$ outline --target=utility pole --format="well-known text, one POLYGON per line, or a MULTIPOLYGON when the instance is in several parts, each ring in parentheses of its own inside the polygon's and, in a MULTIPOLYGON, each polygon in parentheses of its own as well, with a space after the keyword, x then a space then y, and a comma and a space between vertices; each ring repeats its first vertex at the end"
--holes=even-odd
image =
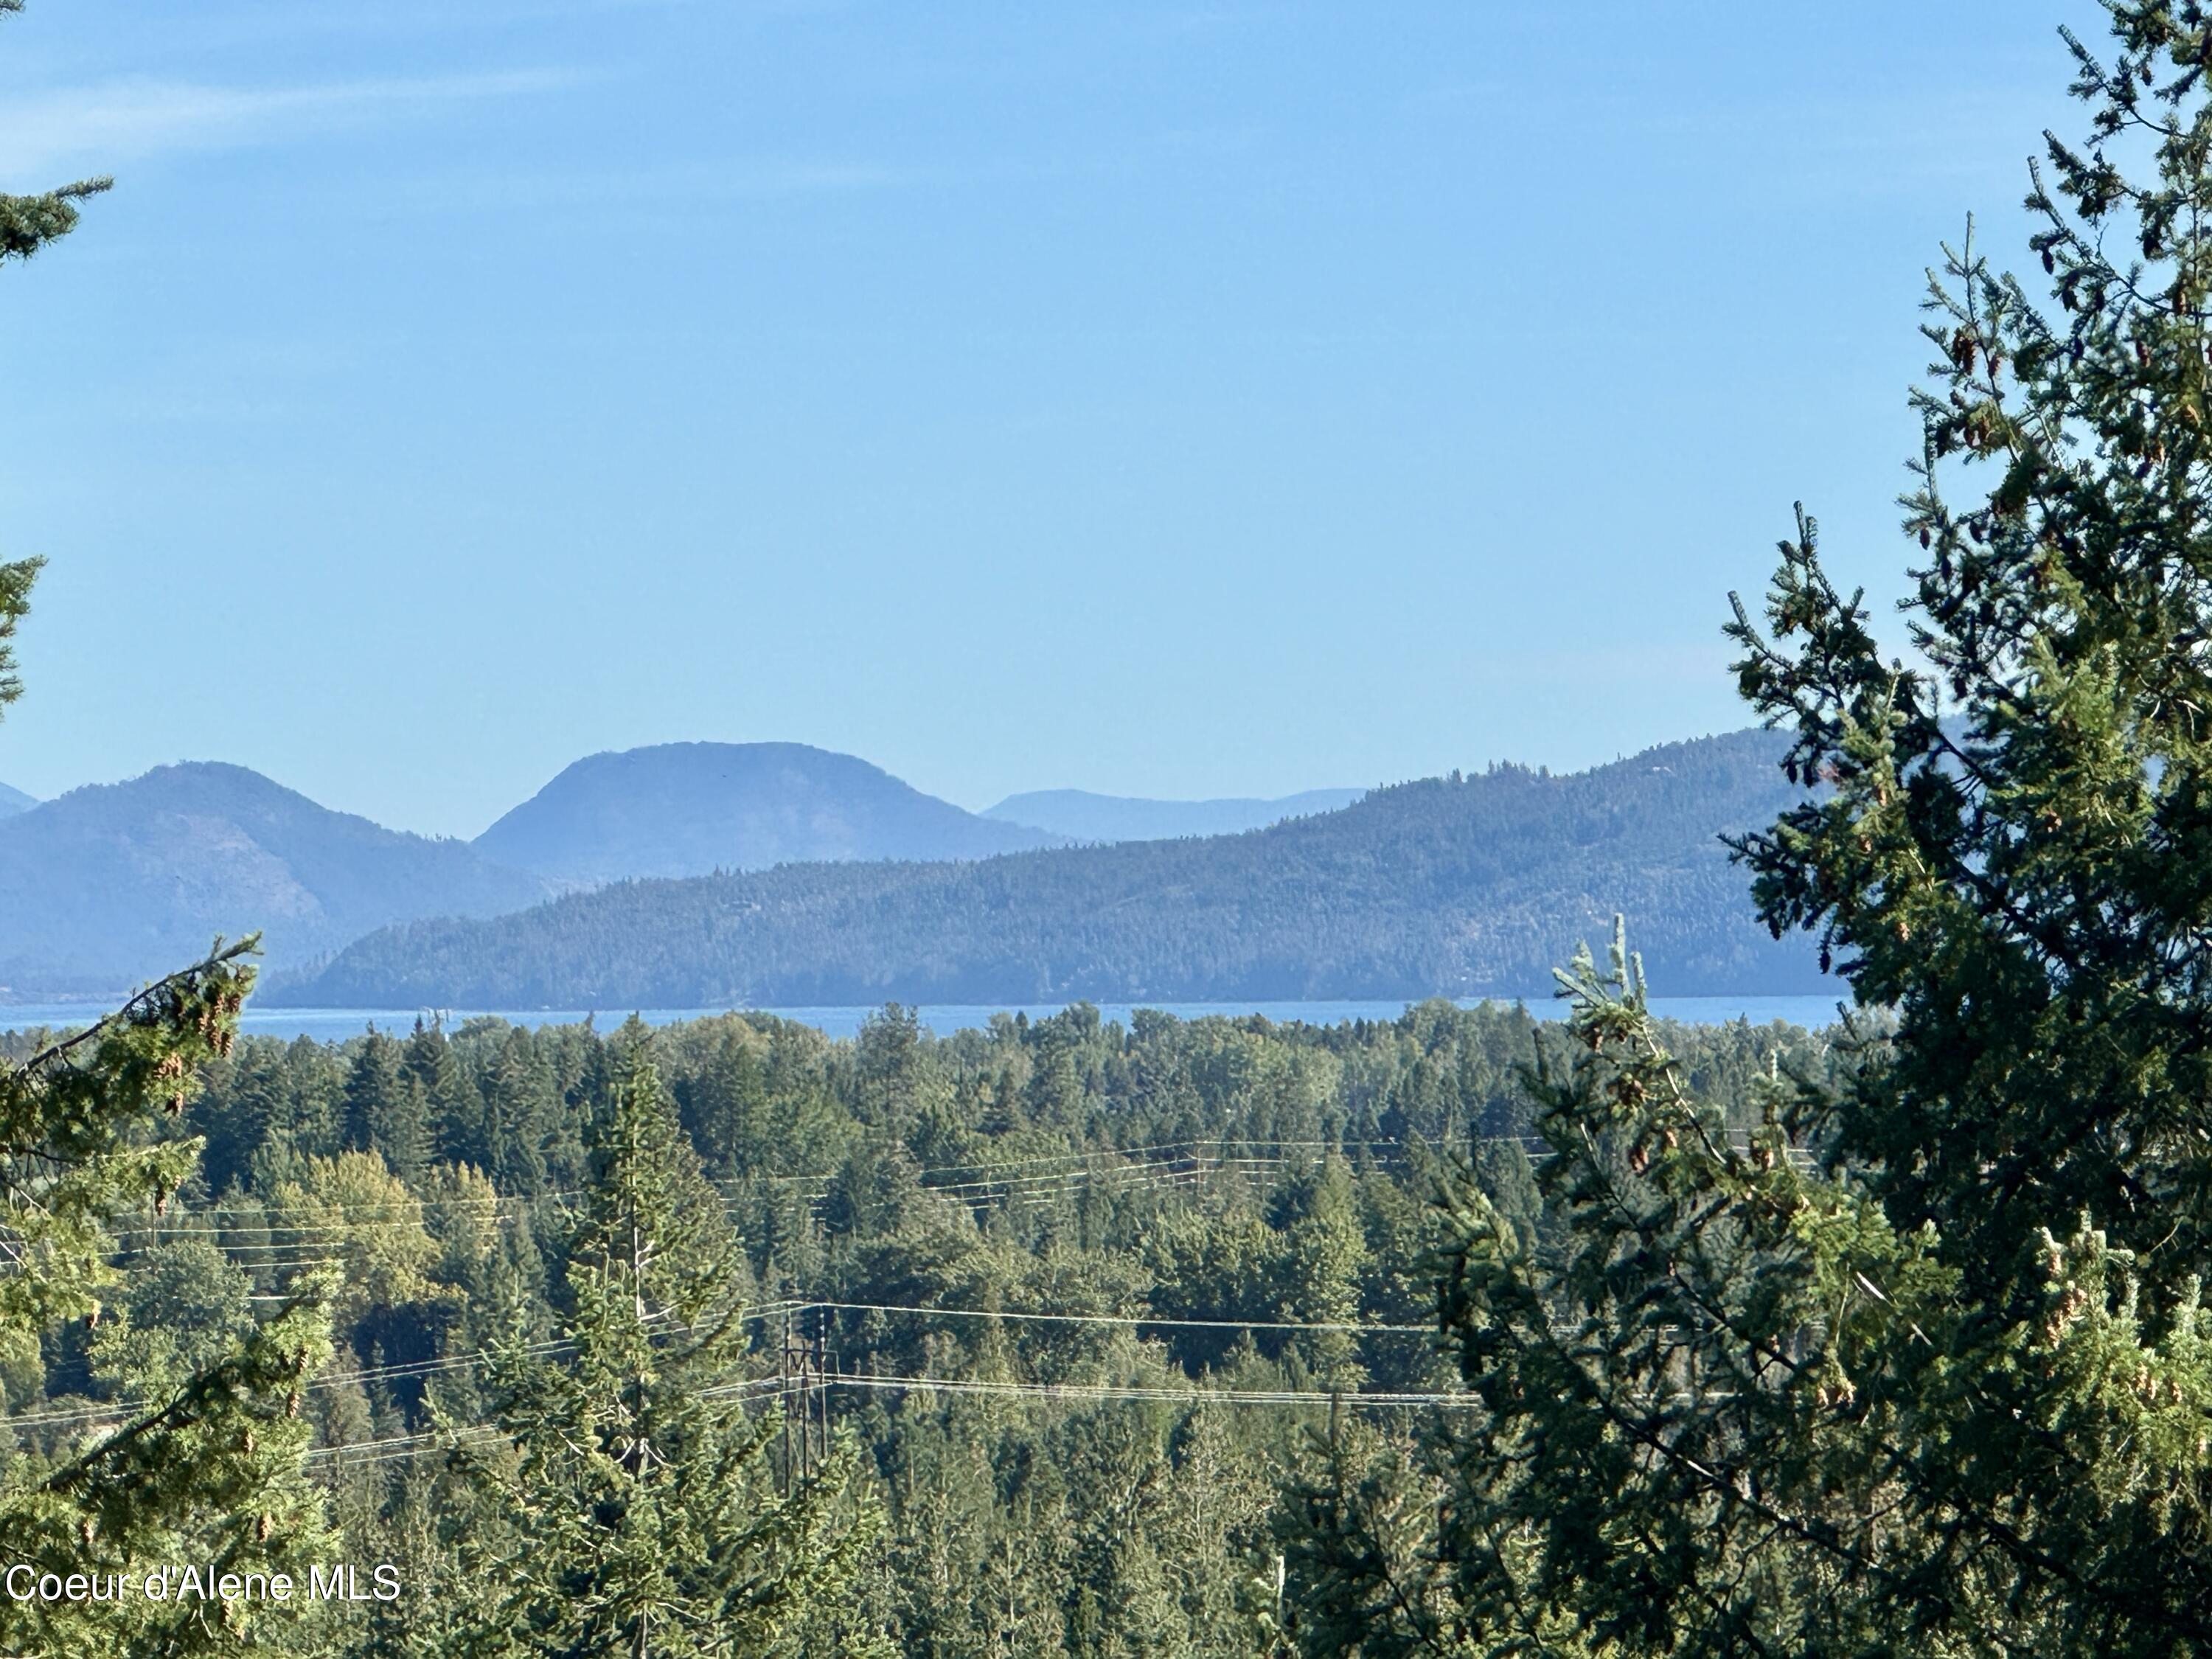
POLYGON ((826 1378, 829 1356, 828 1333, 831 1313, 827 1308, 818 1310, 815 1340, 815 1376, 818 1390, 817 1410, 819 1423, 819 1462, 826 1463, 829 1454, 829 1401, 826 1378))

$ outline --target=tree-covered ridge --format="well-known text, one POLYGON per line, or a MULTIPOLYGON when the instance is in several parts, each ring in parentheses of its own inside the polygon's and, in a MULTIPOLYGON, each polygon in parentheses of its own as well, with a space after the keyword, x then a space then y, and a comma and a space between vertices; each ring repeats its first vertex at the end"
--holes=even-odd
POLYGON ((1176 800, 1110 796, 1078 789, 1032 790, 1011 796, 982 811, 983 817, 1036 827, 1078 841, 1114 842, 1233 834, 1267 827, 1284 819, 1340 810, 1356 802, 1365 791, 1354 788, 1323 788, 1273 799, 1246 798, 1176 800))
POLYGON ((682 882, 626 884, 489 921, 417 923, 362 939, 314 977, 273 989, 271 1000, 327 1006, 689 1006, 739 1004, 1054 1001, 1073 994, 1115 1001, 1517 994, 1547 986, 1552 968, 1626 908, 1670 993, 1818 989, 1808 950, 1773 941, 1751 915, 1720 836, 1768 822, 1802 797, 1776 768, 1781 741, 1749 732, 1665 746, 1588 773, 1557 776, 1515 766, 1379 789, 1347 809, 1232 837, 1048 850, 964 864, 817 865, 682 882))
POLYGON ((161 767, 125 783, 85 787, 0 818, 0 983, 15 994, 96 994, 138 983, 150 963, 190 958, 216 933, 260 927, 269 965, 302 964, 392 921, 434 915, 491 915, 531 904, 550 890, 533 876, 495 864, 465 844, 391 831, 361 817, 331 811, 245 768, 207 762, 161 767))
MULTIPOLYGON (((204 1156, 165 1212, 128 1223, 110 1317, 15 1360, 2 1379, 19 1459, 59 1459, 120 1415, 150 1365, 183 1364, 254 1323, 308 1274, 334 1280, 337 1352, 299 1390, 330 1559, 399 1563, 410 1589, 398 1603, 307 1610, 268 1639, 285 1653, 467 1653, 568 1650, 569 1638, 638 1626, 623 1610, 654 1606, 655 1652, 723 1651, 672 1644, 684 1609, 715 1605, 733 1653, 1263 1654, 1295 1626, 1308 1585, 1275 1574, 1294 1516, 1277 1498, 1338 1394, 1400 1396, 1356 1413, 1379 1431, 1406 1432, 1428 1398, 1462 1392, 1434 1340, 1434 1178, 1463 1158, 1505 1212, 1536 1220, 1520 1068, 1544 1030, 1520 1010, 1430 1004, 1393 1021, 1313 1027, 1144 1015, 1126 1029, 1084 1007, 937 1040, 895 1007, 845 1042, 768 1016, 728 1016, 656 1030, 471 1024, 331 1045, 247 1037, 199 1069, 204 1089, 169 1126, 172 1144, 204 1138, 204 1156), (849 1589, 750 1625, 743 1550, 720 1573, 651 1540, 774 1534, 784 1522, 849 1589), (623 1454, 635 1420, 680 1470, 730 1459, 730 1480, 653 1484, 654 1460, 623 1454), (638 1299, 631 1216, 646 1213, 670 1279, 638 1299), (578 1422, 601 1424, 608 1458, 577 1457, 578 1422)), ((1701 1086, 1745 1103, 1777 1061, 1820 1074, 1825 1048, 1802 1031, 1737 1025, 1678 1034, 1701 1086)))

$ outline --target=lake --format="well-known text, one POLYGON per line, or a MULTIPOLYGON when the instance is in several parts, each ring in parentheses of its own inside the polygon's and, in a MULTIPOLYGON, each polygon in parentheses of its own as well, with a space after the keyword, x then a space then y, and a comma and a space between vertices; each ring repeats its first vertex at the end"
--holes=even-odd
MULTIPOLYGON (((602 1030, 620 1023, 630 1010, 256 1009, 249 1006, 240 1024, 246 1034, 337 1042, 359 1035, 371 1025, 404 1033, 421 1018, 437 1016, 450 1028, 485 1014, 532 1027, 597 1019, 602 1030)), ((1279 1023, 1337 1024, 1359 1019, 1395 1020, 1408 1006, 1403 1000, 1306 1000, 1231 1004, 1165 1000, 1142 1004, 1099 1003, 1102 1018, 1127 1024, 1138 1007, 1152 1007, 1185 1020, 1212 1016, 1241 1018, 1257 1013, 1279 1023)), ((1816 1029, 1836 1022, 1835 996, 1746 996, 1654 999, 1653 1012, 1663 1018, 1696 1024, 1723 1024, 1746 1018, 1757 1025, 1778 1020, 1816 1029)), ((0 1006, 0 1030, 82 1026, 112 1011, 113 1004, 70 1002, 0 1006)), ((917 1011, 923 1024, 938 1035, 988 1025, 994 1013, 1021 1012, 1034 1019, 1060 1012, 1064 1004, 923 1006, 917 1011)), ((851 1036, 877 1008, 873 1005, 769 1008, 759 1011, 814 1025, 833 1037, 851 1036)), ((716 1008, 638 1010, 647 1024, 662 1024, 729 1012, 716 1008)), ((1538 1018, 1559 1018, 1565 1005, 1547 997, 1527 1001, 1538 1018)), ((1465 999, 1458 1006, 1475 1006, 1485 999, 1465 999)))

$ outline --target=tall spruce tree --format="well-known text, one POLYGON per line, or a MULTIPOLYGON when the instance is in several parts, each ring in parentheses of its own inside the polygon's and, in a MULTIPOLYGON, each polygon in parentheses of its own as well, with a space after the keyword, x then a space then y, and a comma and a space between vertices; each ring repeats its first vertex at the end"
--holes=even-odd
POLYGON ((1409 1468, 1338 1441, 1296 1529, 1308 1651, 1664 1654, 2171 1656, 2212 1651, 2212 1318, 2201 1290, 2212 1257, 2212 9, 2108 0, 2113 42, 2102 56, 2067 35, 2089 131, 2077 145, 2051 138, 2027 198, 2051 306, 1963 243, 1932 276, 1924 453, 1903 507, 1921 560, 1908 624, 1924 667, 1883 658, 1862 604, 1830 585, 1807 517, 1783 553, 1763 627, 1737 609, 1742 691, 1765 718, 1796 732, 1787 769, 1809 799, 1738 848, 1771 926, 1814 929, 1860 1005, 1895 1011, 1893 1033, 1868 1025, 1849 1081, 1831 1088, 1778 1074, 1746 1133, 1694 1096, 1650 1019, 1632 959, 1575 969, 1574 1059, 1537 1075, 1547 1229, 1533 1246, 1464 1187, 1444 1290, 1445 1323, 1486 1416, 1409 1468))
MULTIPOLYGON (((570 1304, 554 1358, 518 1342, 492 1370, 488 1387, 500 1440, 489 1451, 463 1431, 459 1454, 501 1524, 493 1541, 471 1541, 471 1564, 493 1590, 468 1651, 635 1659, 653 1656, 747 1656, 798 1650, 810 1641, 872 1537, 874 1516, 849 1449, 836 1450, 814 1477, 779 1492, 770 1458, 780 1413, 749 1412, 743 1256, 641 1042, 633 1042, 592 1132, 585 1212, 565 1257, 570 1304)), ((870 1650, 857 1631, 842 1650, 870 1650)))
MULTIPOLYGON (((329 1353, 326 1323, 312 1286, 248 1334, 186 1364, 133 1362, 117 1346, 116 1376, 145 1392, 126 1395, 61 1443, 11 1458, 0 1478, 0 1533, 9 1564, 25 1564, 65 1591, 71 1576, 140 1583, 149 1566, 191 1562, 225 1573, 301 1571, 323 1537, 319 1501, 301 1474, 307 1430, 296 1414, 300 1388, 329 1353)), ((118 1280, 112 1224, 120 1214, 162 1211, 193 1169, 201 1142, 170 1131, 198 1087, 201 1067, 228 1053, 252 977, 249 939, 149 986, 109 1017, 0 1070, 0 1350, 32 1356, 70 1326, 95 1327, 118 1280)), ((42 1597, 0 1596, 0 1650, 45 1656, 181 1655, 251 1649, 280 1636, 285 1615, 248 1602, 128 1593, 96 1601, 42 1597)), ((0 260, 27 258, 76 226, 78 203, 108 186, 93 179, 37 196, 0 196, 0 260)), ((40 562, 0 563, 0 708, 21 695, 11 648, 40 562)), ((21 10, 21 0, 0 0, 0 13, 21 10)))
POLYGON ((431 1158, 433 1131, 430 1101, 421 1074, 408 1063, 407 1051, 398 1041, 372 1026, 352 1064, 344 1087, 344 1117, 347 1145, 353 1150, 377 1152, 394 1172, 410 1181, 420 1175, 431 1158))

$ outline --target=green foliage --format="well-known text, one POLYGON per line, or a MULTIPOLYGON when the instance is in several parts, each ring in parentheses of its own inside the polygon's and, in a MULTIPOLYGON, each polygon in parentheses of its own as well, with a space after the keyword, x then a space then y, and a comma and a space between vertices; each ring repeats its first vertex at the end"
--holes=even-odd
POLYGON ((766 1457, 780 1418, 747 1414, 738 1378, 746 1344, 739 1297, 745 1278, 720 1200, 705 1182, 649 1059, 634 1045, 592 1143, 592 1170, 583 1222, 566 1251, 566 1282, 574 1306, 561 1333, 574 1358, 538 1358, 517 1343, 491 1369, 493 1424, 513 1449, 512 1468, 483 1462, 499 1454, 464 1441, 464 1455, 506 1494, 502 1552, 482 1564, 491 1592, 467 1650, 596 1656, 765 1654, 783 1650, 811 1623, 825 1622, 873 1533, 872 1510, 853 1488, 857 1455, 848 1444, 793 1493, 777 1494, 766 1457))
POLYGON ((404 1178, 419 1177, 429 1160, 434 1136, 432 1109, 423 1075, 398 1042, 374 1029, 353 1060, 345 1082, 343 1115, 347 1143, 352 1148, 372 1152, 404 1178))
POLYGON ((78 204, 112 187, 112 179, 103 177, 82 180, 33 195, 0 194, 0 262, 10 258, 27 258, 48 243, 72 231, 80 219, 78 204))
POLYGON ((386 1167, 380 1156, 373 1152, 343 1152, 334 1158, 307 1158, 266 1196, 269 1235, 276 1241, 313 1240, 319 1257, 340 1271, 340 1287, 331 1302, 332 1317, 341 1328, 353 1329, 369 1319, 429 1300, 434 1290, 425 1273, 439 1256, 439 1247, 424 1226, 423 1201, 386 1167))
MULTIPOLYGON (((309 1274, 264 1322, 252 1318, 241 1277, 197 1237, 153 1246, 126 1286, 115 1262, 118 1217, 161 1215, 192 1173, 200 1143, 170 1131, 210 1067, 230 1053, 238 1012, 252 984, 248 939, 152 985, 94 1027, 0 1062, 0 1346, 16 1395, 40 1349, 75 1347, 88 1362, 88 1376, 115 1396, 93 1419, 49 1419, 0 1470, 0 1531, 9 1560, 58 1576, 143 1575, 151 1565, 192 1563, 221 1575, 300 1571, 323 1540, 320 1501, 304 1477, 308 1426, 299 1419, 300 1390, 330 1352, 319 1277, 309 1274)), ((207 1598, 155 1600, 121 1591, 100 1601, 0 1598, 0 1647, 42 1656, 185 1655, 254 1648, 289 1622, 289 1611, 207 1598)), ((0 196, 0 260, 26 257, 76 226, 78 202, 107 187, 97 179, 36 196, 0 196)), ((0 708, 20 696, 11 643, 40 562, 0 563, 0 708)))
POLYGON ((1829 585, 1808 518, 1785 545, 1763 629, 1737 609, 1744 693, 1794 738, 1785 764, 1808 797, 1738 846, 1771 926, 1813 929, 1869 1017, 1847 1066, 1824 1078, 1777 1066, 1748 1124, 1725 1113, 1647 1016, 1641 972, 1617 945, 1611 970, 1576 963, 1575 1055, 1535 1074, 1544 1211, 1533 1231, 1467 1185, 1455 1204, 1443 1310, 1483 1420, 1412 1455, 1343 1433, 1304 1492, 1294 1565, 1317 1589, 1302 1636, 1310 1651, 1687 1655, 2174 1656, 2212 1646, 2212 1326, 2201 1287, 2212 1262, 2211 998, 2212 744, 2205 724, 2212 548, 2203 510, 2212 264, 2212 15, 2198 4, 2111 3, 2113 47, 2103 60, 2069 37, 2090 132, 2078 147, 2052 139, 2027 199, 2057 319, 1966 243, 1931 281, 1932 383, 1917 398, 1927 434, 1905 525, 1926 553, 1909 617, 1924 670, 1882 659, 1862 606, 1829 585))
POLYGON ((21 682, 14 671, 17 665, 12 645, 19 622, 29 611, 29 592, 44 561, 32 559, 0 562, 0 710, 21 696, 21 682))
MULTIPOLYGON (((1437 1309, 1431 1160, 1469 1144, 1492 1192, 1534 1235, 1527 1103, 1515 1068, 1538 1034, 1519 1010, 1426 1005, 1397 1020, 1321 1027, 1144 1015, 1125 1029, 1084 1007, 939 1040, 894 1010, 852 1043, 759 1014, 614 1033, 474 1021, 442 1037, 440 1095, 487 1103, 476 1152, 511 1181, 435 1157, 410 1182, 369 1152, 336 1151, 342 1080, 404 1066, 404 1045, 368 1036, 338 1047, 248 1039, 210 1061, 184 1124, 222 1128, 234 1179, 187 1182, 166 1225, 216 1240, 260 1296, 283 1296, 306 1270, 335 1273, 339 1352, 305 1392, 332 1551, 403 1568, 402 1602, 320 1620, 313 1633, 336 1652, 431 1655, 608 1638, 562 1620, 561 1607, 657 1605, 656 1645, 729 1583, 688 1567, 705 1535, 795 1527, 810 1503, 836 1548, 861 1504, 880 1510, 880 1543, 854 1559, 830 1617, 793 1614, 781 1640, 792 1653, 834 1654, 885 1642, 912 1654, 1261 1654, 1297 1617, 1315 1579, 1295 1552, 1278 1588, 1273 1494, 1299 1463, 1298 1424, 1323 1425, 1330 1387, 1429 1390, 1454 1384, 1423 1330, 1437 1309), (794 1397, 790 1440, 774 1418, 785 1297, 841 1304, 794 1316, 842 1382, 794 1397), (622 1239, 625 1212, 659 1212, 641 1315, 622 1239), (643 1436, 686 1474, 634 1479, 609 1445, 643 1436), (1226 1388, 1284 1397, 1238 1407, 1192 1391, 1226 1388), (1145 1319, 1223 1320, 1223 1326, 1131 1326, 1145 1319)), ((1686 1071, 1754 1122, 1753 1093, 1778 1052, 1817 1074, 1822 1051, 1804 1034, 1745 1026, 1674 1032, 1686 1071)), ((125 1268, 131 1329, 173 1327, 180 1345, 209 1323, 211 1284, 153 1255, 125 1268)), ((1361 1442, 1412 1456, 1404 1411, 1346 1410, 1361 1442)), ((57 1350, 48 1408, 102 1383, 57 1350)), ((769 1620, 746 1613, 703 1623, 742 1647, 769 1620)))
MULTIPOLYGON (((319 1504, 302 1476, 307 1429, 296 1419, 299 1389, 329 1353, 321 1282, 310 1277, 266 1323, 240 1320, 237 1290, 185 1245, 162 1249, 121 1300, 119 1325, 92 1336, 92 1358, 100 1376, 127 1391, 106 1427, 12 1464, 0 1479, 0 1531, 18 1559, 66 1573, 143 1573, 149 1563, 216 1562, 226 1573, 301 1569, 321 1539, 319 1504)), ((121 1281, 112 1227, 125 1212, 161 1213, 191 1173, 198 1142, 160 1133, 198 1090, 201 1067, 227 1054, 252 971, 239 964, 242 945, 151 987, 108 1020, 0 1069, 0 1328, 12 1347, 99 1325, 106 1297, 121 1281)), ((242 1604, 159 1602, 140 1598, 98 1604, 0 1601, 0 1642, 46 1654, 189 1653, 234 1647, 274 1621, 242 1604)))
POLYGON ((93 1332, 88 1352, 95 1378, 117 1390, 130 1394, 170 1393, 202 1370, 213 1367, 254 1334, 251 1279, 204 1236, 188 1232, 168 1243, 155 1243, 139 1255, 122 1287, 121 1301, 93 1332))
MULTIPOLYGON (((217 1563, 223 1572, 301 1571, 322 1540, 319 1500, 303 1478, 307 1429, 296 1414, 301 1388, 329 1355, 323 1281, 310 1275, 267 1322, 245 1317, 237 1279, 189 1237, 156 1249, 120 1295, 113 1322, 100 1326, 105 1301, 123 1284, 112 1228, 124 1212, 161 1213, 191 1172, 198 1143, 158 1133, 198 1087, 198 1068, 227 1053, 250 975, 236 947, 149 988, 109 1020, 0 1068, 0 1190, 7 1269, 0 1277, 0 1330, 19 1343, 88 1331, 94 1374, 122 1394, 103 1423, 17 1458, 0 1477, 0 1528, 14 1558, 61 1573, 143 1573, 149 1564, 217 1563)), ((40 1654, 184 1654, 234 1649, 283 1620, 241 1603, 156 1601, 137 1597, 94 1603, 0 1601, 0 1643, 40 1654)))

